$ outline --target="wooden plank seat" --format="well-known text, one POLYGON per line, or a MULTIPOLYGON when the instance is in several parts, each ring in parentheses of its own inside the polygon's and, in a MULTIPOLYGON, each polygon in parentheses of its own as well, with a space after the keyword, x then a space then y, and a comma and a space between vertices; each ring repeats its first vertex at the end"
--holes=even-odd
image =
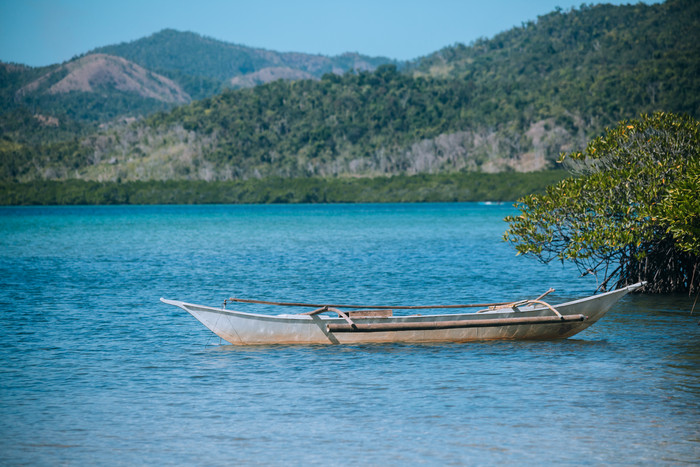
POLYGON ((355 310, 347 311, 346 314, 351 318, 375 318, 379 317, 384 318, 393 317, 393 310, 389 309, 380 309, 378 310, 355 310))

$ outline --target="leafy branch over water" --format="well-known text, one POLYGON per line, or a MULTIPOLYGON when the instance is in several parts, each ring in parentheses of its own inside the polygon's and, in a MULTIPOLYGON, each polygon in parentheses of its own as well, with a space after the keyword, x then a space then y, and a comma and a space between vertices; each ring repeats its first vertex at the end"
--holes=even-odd
POLYGON ((574 152, 563 156, 563 161, 569 161, 577 177, 564 180, 546 190, 545 194, 527 196, 518 202, 522 215, 508 217, 509 226, 504 238, 512 243, 519 253, 531 255, 546 263, 555 259, 573 261, 584 274, 595 274, 600 280, 603 289, 613 282, 618 286, 648 280, 647 291, 656 292, 695 291, 700 283, 700 122, 689 117, 665 113, 657 113, 635 120, 625 121, 591 142, 583 152, 574 152))

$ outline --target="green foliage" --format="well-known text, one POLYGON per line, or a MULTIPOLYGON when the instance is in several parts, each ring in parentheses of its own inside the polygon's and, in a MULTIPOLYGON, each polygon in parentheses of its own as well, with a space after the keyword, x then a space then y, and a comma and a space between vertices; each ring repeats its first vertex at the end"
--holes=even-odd
POLYGON ((618 284, 647 280, 652 283, 647 289, 661 292, 687 290, 696 286, 690 283, 700 258, 700 205, 698 201, 700 190, 700 121, 664 112, 624 122, 589 143, 585 151, 561 156, 564 162, 569 161, 578 176, 548 188, 544 195, 531 195, 520 200, 518 206, 523 214, 507 218, 510 225, 505 235, 519 253, 533 255, 545 263, 554 259, 574 261, 584 273, 603 273, 602 288, 612 279, 617 279, 618 284))
POLYGON ((566 175, 562 170, 538 173, 478 174, 448 174, 367 178, 277 178, 222 182, 186 181, 108 182, 104 183, 80 180, 54 181, 37 181, 26 183, 0 183, 0 205, 120 204, 196 204, 219 203, 234 204, 283 203, 355 203, 400 202, 502 201, 513 200, 528 193, 544 191, 545 186, 559 180, 566 175))
POLYGON ((469 46, 459 44, 439 51, 415 63, 411 68, 416 74, 430 74, 469 80, 480 90, 479 98, 496 106, 510 108, 513 119, 554 116, 561 122, 577 126, 576 117, 581 117, 599 132, 604 127, 631 116, 662 110, 700 116, 700 3, 695 0, 668 0, 660 4, 608 5, 582 6, 567 12, 555 11, 500 34, 491 39, 481 39, 469 46))
MULTIPOLYGON (((111 90, 105 93, 72 92, 64 94, 41 94, 23 99, 24 108, 47 109, 52 109, 51 114, 60 119, 87 125, 91 123, 112 121, 124 116, 133 118, 148 115, 173 108, 174 104, 167 103, 153 98, 145 98, 136 94, 122 91, 111 90)), ((96 126, 89 126, 94 130, 96 126)))
POLYGON ((244 173, 253 168, 262 169, 273 156, 277 167, 286 166, 285 171, 293 176, 319 175, 308 169, 322 162, 339 159, 344 153, 354 158, 374 153, 377 149, 410 144, 415 141, 468 127, 468 119, 475 117, 468 105, 471 91, 466 83, 411 77, 397 72, 395 66, 383 66, 373 73, 347 74, 343 76, 326 75, 322 81, 274 82, 251 89, 225 92, 218 96, 151 117, 145 122, 152 130, 182 124, 185 129, 200 134, 216 134, 218 143, 207 159, 218 164, 235 165, 244 173))
POLYGON ((89 124, 82 124, 63 114, 48 116, 40 114, 32 114, 27 107, 17 107, 0 114, 0 138, 5 141, 11 141, 21 144, 28 144, 36 146, 49 145, 59 141, 71 140, 95 131, 96 126, 89 124))
POLYGON ((673 236, 678 249, 694 255, 700 255, 700 158, 695 157, 688 160, 683 173, 669 190, 667 195, 660 203, 655 206, 654 212, 661 224, 667 226, 667 232, 673 236))
POLYGON ((73 139, 96 129, 95 125, 77 122, 57 108, 45 113, 37 103, 23 103, 16 93, 24 85, 38 78, 43 74, 50 71, 53 67, 33 68, 21 65, 7 64, 0 63, 0 137, 4 143, 11 141, 15 143, 37 145, 73 139))

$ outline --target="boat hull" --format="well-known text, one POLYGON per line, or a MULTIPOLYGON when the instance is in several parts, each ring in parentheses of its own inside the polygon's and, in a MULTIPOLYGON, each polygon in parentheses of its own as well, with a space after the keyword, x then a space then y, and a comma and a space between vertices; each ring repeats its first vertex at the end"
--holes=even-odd
POLYGON ((567 338, 580 332, 596 322, 623 296, 641 286, 637 284, 614 291, 554 306, 561 315, 560 318, 547 306, 537 305, 475 313, 358 318, 353 318, 353 325, 342 318, 319 315, 261 315, 192 304, 174 300, 160 299, 165 303, 177 306, 187 311, 214 333, 231 344, 238 345, 299 344, 351 344, 404 342, 409 343, 463 342, 487 340, 541 340, 567 338))

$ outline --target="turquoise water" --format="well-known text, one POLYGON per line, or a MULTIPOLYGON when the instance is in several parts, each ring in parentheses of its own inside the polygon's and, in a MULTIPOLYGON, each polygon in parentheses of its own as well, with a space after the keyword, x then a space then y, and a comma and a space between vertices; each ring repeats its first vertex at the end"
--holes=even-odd
MULTIPOLYGON (((0 464, 214 465, 249 464, 279 465, 530 464, 683 464, 700 462, 700 313, 689 314, 693 299, 686 296, 627 297, 600 322, 575 337, 563 341, 413 345, 235 347, 226 345, 185 312, 157 301, 161 296, 217 306, 230 296, 298 301, 393 303, 417 304, 496 301, 535 297, 551 286, 557 289, 553 302, 589 294, 595 287, 595 279, 580 279, 574 268, 518 257, 500 239, 512 207, 468 204, 409 205, 88 207, 1 208, 0 216, 0 464)), ((245 306, 246 310, 269 313, 281 311, 261 306, 245 306)))

